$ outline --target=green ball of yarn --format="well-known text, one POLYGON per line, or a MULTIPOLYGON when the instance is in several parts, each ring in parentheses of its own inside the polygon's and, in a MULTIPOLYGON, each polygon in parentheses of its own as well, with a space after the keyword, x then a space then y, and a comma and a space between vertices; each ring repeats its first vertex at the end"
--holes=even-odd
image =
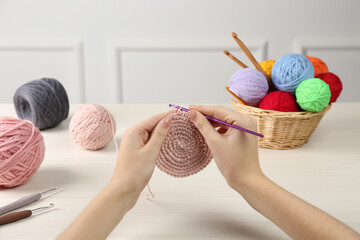
POLYGON ((301 83, 297 88, 295 93, 297 101, 301 108, 306 111, 319 112, 329 105, 330 100, 331 96, 331 92, 328 84, 322 80, 318 78, 312 78, 302 81, 301 83))

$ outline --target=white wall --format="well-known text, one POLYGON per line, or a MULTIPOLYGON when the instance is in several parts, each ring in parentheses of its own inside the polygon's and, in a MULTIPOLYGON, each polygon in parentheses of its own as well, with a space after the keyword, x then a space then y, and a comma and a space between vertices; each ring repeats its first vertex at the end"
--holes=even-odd
POLYGON ((297 52, 320 57, 328 64, 329 69, 340 76, 344 85, 344 91, 338 101, 360 101, 358 68, 360 56, 360 0, 336 0, 304 0, 300 1, 278 0, 271 1, 189 0, 71 0, 53 1, 47 0, 0 0, 0 103, 12 102, 12 97, 17 87, 28 81, 46 76, 59 79, 64 85, 72 102, 105 103, 121 102, 128 103, 223 103, 229 101, 229 96, 224 88, 230 77, 239 67, 223 54, 222 49, 228 49, 242 60, 246 59, 230 36, 234 30, 250 48, 259 61, 269 58, 276 59, 288 53, 297 52))

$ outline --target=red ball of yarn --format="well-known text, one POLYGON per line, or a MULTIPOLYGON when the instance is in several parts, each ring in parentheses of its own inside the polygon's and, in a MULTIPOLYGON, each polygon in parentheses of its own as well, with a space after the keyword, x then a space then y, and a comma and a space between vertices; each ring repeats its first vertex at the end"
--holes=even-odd
POLYGON ((272 110, 284 112, 295 112, 300 111, 300 109, 296 101, 296 98, 291 93, 282 91, 273 91, 275 92, 271 92, 264 97, 261 101, 259 105, 259 108, 267 110, 272 110))
POLYGON ((323 73, 316 76, 316 78, 320 78, 321 79, 329 85, 331 93, 331 97, 330 102, 331 103, 335 102, 341 93, 343 86, 341 81, 339 77, 333 73, 327 72, 329 73, 323 73))
POLYGON ((325 73, 329 72, 328 69, 327 65, 320 59, 315 57, 307 56, 306 56, 310 61, 312 64, 314 68, 314 76, 317 76, 318 74, 325 73))

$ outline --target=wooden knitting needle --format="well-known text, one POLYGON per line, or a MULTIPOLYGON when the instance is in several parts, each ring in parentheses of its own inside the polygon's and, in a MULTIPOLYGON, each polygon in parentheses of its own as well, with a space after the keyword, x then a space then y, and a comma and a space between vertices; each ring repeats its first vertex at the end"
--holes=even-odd
POLYGON ((246 105, 246 103, 236 95, 230 90, 229 91, 229 87, 227 86, 225 87, 228 92, 240 103, 244 105, 246 105))
POLYGON ((224 50, 224 54, 226 55, 231 59, 242 67, 244 68, 248 68, 248 67, 234 56, 226 50, 224 50))
POLYGON ((257 70, 261 71, 266 78, 268 82, 269 86, 269 89, 273 89, 273 85, 269 77, 265 72, 260 65, 256 60, 250 51, 243 42, 239 39, 237 34, 234 32, 233 31, 232 36, 237 43, 240 47, 245 53, 253 64, 257 70))

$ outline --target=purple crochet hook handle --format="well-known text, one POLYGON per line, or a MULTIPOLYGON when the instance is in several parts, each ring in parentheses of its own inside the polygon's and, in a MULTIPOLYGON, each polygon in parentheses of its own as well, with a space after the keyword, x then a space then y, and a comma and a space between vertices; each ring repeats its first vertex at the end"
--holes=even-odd
MULTIPOLYGON (((206 118, 211 120, 228 126, 245 132, 252 134, 259 137, 263 137, 265 136, 261 134, 247 129, 243 128, 239 126, 233 125, 231 124, 217 119, 204 115, 206 118)), ((173 107, 178 109, 182 111, 189 112, 189 109, 178 106, 173 104, 169 104, 169 107, 173 107)))
POLYGON ((40 198, 46 194, 48 194, 57 190, 58 190, 59 186, 57 186, 55 187, 50 189, 39 193, 34 193, 23 197, 15 201, 4 206, 0 207, 0 216, 6 213, 14 210, 28 205, 39 200, 40 198))
POLYGON ((0 215, 2 215, 6 213, 25 206, 30 204, 40 199, 41 197, 41 193, 35 193, 21 198, 13 202, 2 207, 0 207, 0 215))

